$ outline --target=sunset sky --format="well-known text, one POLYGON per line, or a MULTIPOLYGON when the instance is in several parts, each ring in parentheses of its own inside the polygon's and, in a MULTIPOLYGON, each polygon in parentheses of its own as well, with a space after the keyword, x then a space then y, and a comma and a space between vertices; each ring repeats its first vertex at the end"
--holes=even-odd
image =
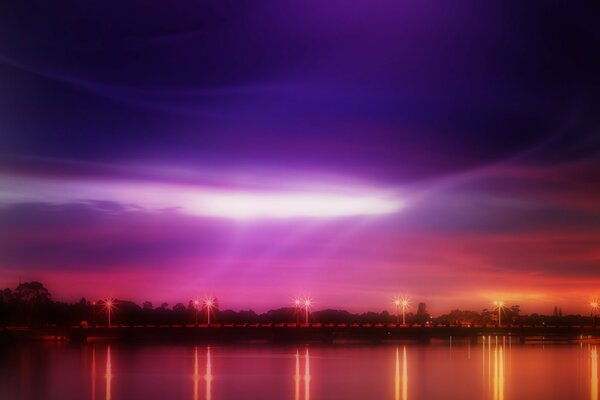
POLYGON ((265 310, 290 305, 294 295, 311 294, 317 308, 340 308, 357 311, 392 309, 392 296, 407 293, 414 309, 421 300, 435 313, 461 308, 482 309, 498 298, 527 312, 551 312, 555 304, 566 312, 589 312, 588 301, 600 292, 600 25, 594 16, 570 2, 471 2, 227 1, 193 1, 153 5, 145 1, 43 2, 35 7, 20 1, 0 5, 0 287, 15 287, 19 281, 40 280, 59 301, 112 296, 130 300, 174 303, 213 293, 223 308, 265 310))

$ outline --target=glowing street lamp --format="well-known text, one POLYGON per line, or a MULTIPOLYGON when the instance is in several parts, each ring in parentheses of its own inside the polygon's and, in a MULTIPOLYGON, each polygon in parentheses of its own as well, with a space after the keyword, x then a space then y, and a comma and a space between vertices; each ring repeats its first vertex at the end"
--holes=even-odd
POLYGON ((312 300, 309 298, 305 298, 303 304, 304 304, 305 314, 305 324, 308 325, 309 310, 312 304, 312 300))
POLYGON ((595 325, 595 315, 597 311, 600 306, 600 304, 598 300, 595 299, 590 302, 591 312, 592 324, 595 325))
POLYGON ((111 317, 112 311, 115 307, 115 303, 116 303, 115 299, 112 298, 108 298, 104 300, 104 307, 107 312, 108 318, 108 326, 110 329, 111 325, 111 317))
POLYGON ((494 301, 494 304, 497 309, 498 313, 498 327, 502 326, 501 325, 501 312, 505 305, 503 301, 497 300, 498 301, 494 301))
POLYGON ((407 297, 405 297, 401 299, 402 312, 403 316, 403 325, 406 325, 406 312, 408 308, 409 304, 409 301, 407 297))
POLYGON ((396 297, 393 302, 394 306, 396 307, 397 323, 399 323, 399 314, 401 308, 402 310, 402 325, 406 325, 406 312, 408 308, 409 304, 409 299, 406 297, 396 297))
POLYGON ((203 303, 207 311, 207 324, 210 325, 210 321, 211 309, 215 304, 215 300, 213 298, 209 297, 210 298, 205 299, 203 303))

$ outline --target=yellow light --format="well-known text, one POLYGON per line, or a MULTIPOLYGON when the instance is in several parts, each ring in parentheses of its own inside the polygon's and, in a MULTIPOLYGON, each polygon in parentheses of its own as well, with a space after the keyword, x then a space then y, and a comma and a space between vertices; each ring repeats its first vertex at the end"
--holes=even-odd
POLYGON ((591 374, 590 372, 591 378, 591 400, 598 400, 598 358, 597 349, 595 345, 591 349, 591 374))

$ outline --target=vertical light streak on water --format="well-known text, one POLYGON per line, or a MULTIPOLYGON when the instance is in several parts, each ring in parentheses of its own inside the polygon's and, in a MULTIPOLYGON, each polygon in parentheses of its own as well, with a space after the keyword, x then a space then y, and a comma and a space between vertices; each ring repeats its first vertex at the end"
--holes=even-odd
POLYGON ((488 382, 492 381, 491 380, 491 335, 489 335, 488 338, 488 382))
POLYGON ((106 380, 106 400, 111 400, 112 396, 112 393, 111 382, 113 378, 112 372, 111 357, 111 352, 110 345, 107 346, 106 363, 106 372, 105 376, 106 380))
POLYGON ((504 400, 505 375, 504 372, 504 350, 502 346, 499 350, 499 368, 498 372, 499 376, 498 382, 499 380, 498 386, 499 384, 498 400, 504 400))
POLYGON ((300 383, 301 379, 300 370, 300 359, 299 352, 297 349, 295 357, 295 374, 294 378, 295 384, 295 400, 300 400, 300 383))
POLYGON ((401 382, 400 373, 400 369, 399 350, 397 346, 396 348, 395 369, 395 400, 400 400, 400 380, 401 382))
POLYGON ((512 338, 513 337, 509 336, 509 374, 511 373, 512 369, 512 338))
POLYGON ((486 361, 485 352, 485 347, 486 345, 485 340, 485 336, 482 336, 482 376, 484 379, 485 375, 485 359, 486 361))
POLYGON ((211 400, 212 395, 211 384, 213 378, 211 362, 211 356, 210 347, 207 347, 206 360, 206 373, 205 377, 206 383, 206 400, 211 400))
POLYGON ((91 400, 95 400, 96 396, 96 350, 94 345, 92 348, 92 366, 91 371, 92 375, 91 379, 91 400))
POLYGON ((591 396, 590 395, 591 400, 598 400, 598 360, 597 349, 595 345, 591 349, 591 378, 590 383, 591 381, 591 386, 590 390, 591 396))
POLYGON ((407 361, 407 355, 406 346, 404 346, 403 349, 403 364, 402 385, 402 400, 407 400, 408 398, 408 373, 407 368, 408 370, 407 361))
POLYGON ((468 345, 468 360, 472 359, 471 358, 471 338, 469 338, 468 345))
POLYGON ((307 347, 305 357, 305 373, 304 377, 305 383, 305 400, 310 400, 310 382, 311 378, 310 371, 310 362, 309 351, 307 347))
POLYGON ((494 350, 494 367, 493 388, 493 399, 495 400, 499 400, 498 397, 498 367, 498 350, 497 346, 494 350))
POLYGON ((193 398, 194 400, 198 400, 198 396, 199 392, 198 393, 199 381, 199 373, 198 352, 198 348, 194 346, 194 363, 193 384, 194 382, 193 391, 193 398))

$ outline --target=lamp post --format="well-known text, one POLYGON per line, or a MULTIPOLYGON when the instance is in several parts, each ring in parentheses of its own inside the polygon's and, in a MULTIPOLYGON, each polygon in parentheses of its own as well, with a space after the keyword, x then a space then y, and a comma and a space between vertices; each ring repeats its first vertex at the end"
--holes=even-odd
POLYGON ((308 325, 309 321, 308 322, 309 314, 309 310, 311 306, 312 302, 310 298, 306 298, 304 301, 305 315, 305 324, 308 325))
POLYGON ((408 298, 404 297, 401 302, 403 318, 403 325, 406 325, 406 311, 408 307, 409 303, 408 298))
POLYGON ((501 312, 504 306, 504 302, 499 300, 498 301, 494 301, 494 305, 496 306, 498 313, 498 327, 502 326, 501 325, 501 312))
POLYGON ((210 321, 211 309, 214 305, 214 299, 212 298, 208 298, 204 300, 204 305, 207 311, 207 325, 210 325, 210 321))
POLYGON ((109 298, 105 300, 104 301, 104 308, 106 309, 108 318, 108 328, 112 327, 111 326, 111 317, 112 311, 115 305, 115 301, 113 298, 109 298))
POLYGON ((598 309, 600 305, 600 303, 597 301, 599 300, 593 300, 590 302, 591 312, 592 326, 595 326, 595 314, 598 309))

